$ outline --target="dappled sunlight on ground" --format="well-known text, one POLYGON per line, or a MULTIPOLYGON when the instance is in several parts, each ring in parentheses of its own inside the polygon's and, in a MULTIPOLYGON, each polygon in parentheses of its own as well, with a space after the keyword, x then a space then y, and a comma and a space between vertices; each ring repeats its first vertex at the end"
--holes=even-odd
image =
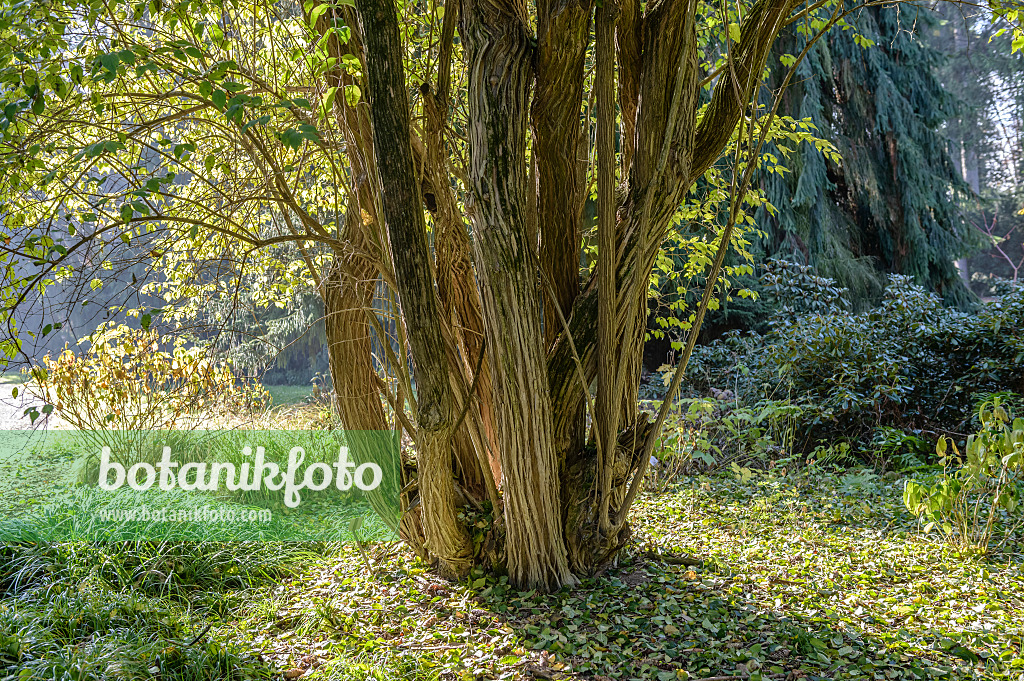
POLYGON ((268 544, 6 546, 0 554, 0 639, 19 654, 0 652, 0 667, 37 673, 56 664, 96 669, 100 678, 129 677, 110 666, 115 657, 129 653, 140 662, 132 669, 180 669, 181 675, 160 672, 162 678, 442 679, 448 681, 491 678, 642 678, 663 681, 706 678, 839 679, 1021 678, 1024 577, 1020 553, 1004 552, 983 560, 960 560, 920 533, 900 502, 903 481, 861 471, 839 477, 815 468, 783 477, 761 474, 687 479, 641 501, 634 520, 635 541, 618 565, 577 588, 552 594, 520 593, 503 580, 477 575, 463 585, 441 581, 399 544, 358 545, 268 544), (72 610, 84 613, 67 632, 52 623, 72 610))

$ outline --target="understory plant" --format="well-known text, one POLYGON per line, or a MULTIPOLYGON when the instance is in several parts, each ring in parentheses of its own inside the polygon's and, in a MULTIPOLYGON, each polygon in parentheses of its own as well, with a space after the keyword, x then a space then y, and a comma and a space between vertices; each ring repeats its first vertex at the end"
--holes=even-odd
POLYGON ((678 408, 668 422, 655 450, 658 474, 652 480, 653 489, 661 489, 680 475, 700 471, 707 472, 738 465, 759 469, 788 458, 793 450, 794 425, 802 412, 802 406, 786 401, 763 400, 751 406, 739 405, 727 398, 730 393, 720 393, 717 398, 685 398, 678 401, 678 408))
POLYGON ((130 442, 123 443, 132 449, 141 433, 158 430, 192 430, 205 424, 209 418, 236 413, 266 404, 266 392, 258 386, 238 381, 229 364, 212 357, 201 347, 174 343, 168 346, 154 330, 132 329, 124 325, 107 325, 86 339, 87 347, 80 353, 66 347, 57 357, 45 356, 40 364, 30 370, 32 379, 26 389, 45 404, 41 410, 45 415, 54 412, 70 425, 84 433, 95 431, 120 431, 130 442))
POLYGON ((931 484, 908 479, 904 491, 904 503, 924 524, 924 532, 937 531, 952 548, 962 555, 986 555, 992 548, 992 542, 998 537, 997 548, 1006 544, 1024 521, 1019 512, 1022 487, 1024 483, 1024 418, 1012 418, 998 399, 984 402, 979 411, 980 431, 968 438, 963 456, 949 437, 939 438, 936 450, 945 469, 931 484))
POLYGON ((807 287, 783 290, 782 311, 772 319, 771 330, 764 334, 733 334, 699 350, 688 373, 690 391, 701 393, 716 387, 733 391, 739 404, 752 405, 764 399, 784 399, 799 396, 803 409, 796 422, 795 449, 808 452, 821 442, 841 437, 850 442, 856 452, 908 468, 926 462, 892 456, 892 428, 918 437, 925 432, 967 436, 976 404, 994 394, 1024 391, 1024 287, 1016 286, 1001 298, 982 304, 974 314, 945 307, 942 300, 904 276, 892 275, 880 307, 852 315, 834 301, 842 292, 824 279, 789 277, 798 283, 806 280, 807 287), (794 296, 821 302, 801 306, 788 300, 794 296))

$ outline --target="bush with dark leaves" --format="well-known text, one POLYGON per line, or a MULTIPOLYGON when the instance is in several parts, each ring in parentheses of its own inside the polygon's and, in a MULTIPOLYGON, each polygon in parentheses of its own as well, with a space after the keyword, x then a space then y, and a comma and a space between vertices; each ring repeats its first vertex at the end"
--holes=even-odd
POLYGON ((688 371, 692 391, 702 392, 712 387, 732 389, 743 402, 754 403, 763 399, 788 399, 802 407, 796 447, 808 452, 820 441, 848 440, 859 451, 870 451, 879 428, 897 428, 930 436, 951 435, 956 438, 970 430, 970 420, 977 404, 995 392, 1024 393, 1024 286, 1014 285, 1001 298, 982 304, 976 312, 968 313, 945 307, 937 296, 914 284, 908 277, 892 275, 882 305, 865 313, 851 314, 832 306, 823 311, 794 315, 791 304, 766 334, 733 334, 697 350, 688 371))

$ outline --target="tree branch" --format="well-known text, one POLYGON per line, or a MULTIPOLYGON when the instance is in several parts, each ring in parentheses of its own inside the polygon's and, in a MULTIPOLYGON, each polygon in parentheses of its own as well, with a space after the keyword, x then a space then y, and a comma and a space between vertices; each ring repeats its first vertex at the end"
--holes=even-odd
POLYGON ((741 38, 738 46, 729 54, 733 64, 729 77, 720 78, 715 87, 711 103, 697 127, 694 152, 687 184, 692 183, 718 159, 733 132, 742 112, 760 81, 767 55, 778 33, 785 24, 790 11, 798 3, 794 0, 759 0, 753 7, 741 26, 741 38))

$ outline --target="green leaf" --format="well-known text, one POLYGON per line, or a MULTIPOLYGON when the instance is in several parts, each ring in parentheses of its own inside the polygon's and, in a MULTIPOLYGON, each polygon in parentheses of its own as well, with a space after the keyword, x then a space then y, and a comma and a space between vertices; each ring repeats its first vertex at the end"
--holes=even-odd
POLYGON ((308 22, 310 26, 314 26, 317 22, 320 17, 328 10, 329 6, 326 4, 321 4, 312 9, 309 14, 309 18, 308 22))
POLYGON ((269 115, 265 115, 250 121, 245 124, 241 129, 243 132, 256 125, 263 125, 269 122, 273 117, 269 115))
POLYGON ((361 91, 359 87, 353 84, 353 85, 345 85, 345 99, 348 106, 353 107, 357 105, 361 97, 361 91))
POLYGON ((974 663, 980 662, 980 657, 975 653, 969 649, 959 645, 956 645, 948 651, 953 655, 963 660, 974 663))
POLYGON ((329 112, 332 108, 335 100, 338 88, 336 86, 328 89, 323 98, 322 102, 322 106, 325 112, 329 112))
POLYGON ((224 110, 227 102, 227 93, 223 90, 218 89, 213 91, 210 98, 214 105, 216 107, 220 110, 224 110))

